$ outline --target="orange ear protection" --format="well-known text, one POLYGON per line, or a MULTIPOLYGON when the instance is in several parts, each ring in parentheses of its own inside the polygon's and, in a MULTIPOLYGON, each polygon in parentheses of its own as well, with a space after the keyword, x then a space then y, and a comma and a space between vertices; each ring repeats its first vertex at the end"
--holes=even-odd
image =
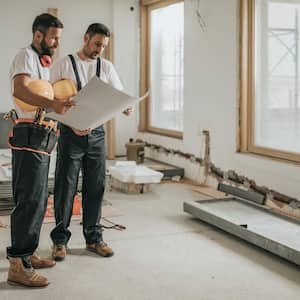
POLYGON ((51 56, 45 54, 41 54, 33 45, 31 45, 32 49, 38 54, 39 58, 39 60, 42 66, 45 67, 50 67, 52 63, 52 59, 51 56))
POLYGON ((39 55, 40 62, 43 67, 50 67, 52 63, 52 60, 50 56, 48 55, 41 55, 40 57, 39 55))

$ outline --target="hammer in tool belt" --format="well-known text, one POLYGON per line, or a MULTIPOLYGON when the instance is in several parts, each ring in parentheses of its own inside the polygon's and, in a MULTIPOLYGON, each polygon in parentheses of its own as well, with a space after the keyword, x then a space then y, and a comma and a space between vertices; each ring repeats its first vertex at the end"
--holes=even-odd
POLYGON ((40 116, 38 120, 38 124, 41 125, 42 125, 43 122, 45 117, 46 113, 44 109, 43 108, 40 114, 40 116))
POLYGON ((42 115, 43 109, 40 107, 38 107, 35 114, 34 121, 35 124, 40 124, 40 120, 42 115))

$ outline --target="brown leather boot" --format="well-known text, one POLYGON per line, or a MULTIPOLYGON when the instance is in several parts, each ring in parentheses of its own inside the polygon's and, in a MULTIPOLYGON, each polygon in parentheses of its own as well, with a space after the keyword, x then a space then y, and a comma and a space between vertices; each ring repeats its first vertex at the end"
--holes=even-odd
POLYGON ((56 246, 54 243, 53 248, 52 256, 55 261, 63 261, 65 258, 67 253, 66 252, 66 246, 64 245, 57 244, 56 246))
POLYGON ((34 269, 47 268, 53 267, 56 263, 55 261, 48 259, 43 259, 39 257, 35 252, 34 254, 30 256, 30 259, 32 266, 34 269))
POLYGON ((12 284, 18 284, 30 287, 46 287, 49 283, 48 279, 47 278, 37 274, 35 270, 32 268, 26 268, 23 266, 22 259, 19 257, 13 258, 15 257, 9 257, 10 269, 9 267, 7 283, 12 284))
POLYGON ((86 244, 86 248, 87 250, 95 253, 101 256, 106 257, 110 257, 114 255, 114 253, 113 251, 105 242, 101 241, 100 243, 88 244, 86 244))

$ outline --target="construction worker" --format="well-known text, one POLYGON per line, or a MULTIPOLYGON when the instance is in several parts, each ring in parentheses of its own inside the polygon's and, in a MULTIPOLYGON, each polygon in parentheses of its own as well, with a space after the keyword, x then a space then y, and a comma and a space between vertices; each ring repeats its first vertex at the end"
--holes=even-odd
MULTIPOLYGON (((48 145, 51 149, 55 143, 50 147, 48 141, 43 145, 38 142, 43 134, 50 140, 55 142, 55 134, 51 131, 31 122, 37 116, 35 111, 25 111, 20 102, 28 105, 51 109, 58 113, 63 114, 75 104, 71 101, 60 102, 32 91, 29 87, 33 81, 38 80, 45 85, 49 77, 49 66, 53 55, 58 47, 63 25, 60 20, 49 14, 41 14, 35 18, 32 26, 33 38, 31 45, 21 49, 15 57, 11 66, 10 75, 17 117, 13 135, 10 139, 12 150, 12 184, 15 207, 11 215, 11 246, 7 248, 7 255, 10 265, 8 273, 8 283, 19 284, 31 287, 46 287, 49 283, 47 278, 36 273, 35 268, 53 267, 56 263, 52 260, 42 259, 35 254, 39 241, 40 232, 47 204, 48 192, 48 176, 49 160, 48 145)), ((38 88, 43 89, 42 83, 38 88)))
MULTIPOLYGON (((101 208, 105 185, 105 133, 103 124, 95 129, 78 130, 61 124, 61 136, 59 140, 57 152, 57 161, 55 178, 54 201, 56 226, 51 233, 51 238, 53 241, 53 258, 57 261, 61 261, 65 259, 66 255, 66 247, 71 235, 69 228, 71 217, 74 197, 77 191, 77 186, 80 169, 82 169, 83 182, 82 187, 83 231, 86 244, 86 249, 104 257, 109 257, 113 255, 113 251, 103 240, 102 232, 100 224, 101 212, 101 208)), ((75 54, 64 57, 55 64, 51 70, 51 81, 55 82, 62 79, 71 79, 76 82, 78 91, 87 84, 90 79, 96 75, 105 82, 120 90, 123 89, 122 85, 113 64, 100 56, 109 42, 110 32, 108 28, 104 25, 99 23, 94 23, 89 26, 83 38, 83 47, 75 54)), ((122 113, 128 115, 132 112, 131 108, 122 113)))

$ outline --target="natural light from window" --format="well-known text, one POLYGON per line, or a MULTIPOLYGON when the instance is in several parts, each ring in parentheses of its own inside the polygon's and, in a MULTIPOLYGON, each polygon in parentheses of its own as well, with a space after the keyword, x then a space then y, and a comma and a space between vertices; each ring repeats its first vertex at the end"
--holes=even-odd
POLYGON ((255 53, 255 112, 254 139, 255 145, 296 153, 300 153, 300 101, 299 97, 300 51, 299 37, 300 23, 300 3, 298 4, 294 1, 276 1, 256 0, 255 41, 256 46, 255 53))
POLYGON ((184 26, 184 4, 181 2, 164 7, 151 10, 150 33, 150 87, 151 91, 150 102, 150 126, 171 130, 183 131, 183 70, 184 66, 183 62, 184 26))

